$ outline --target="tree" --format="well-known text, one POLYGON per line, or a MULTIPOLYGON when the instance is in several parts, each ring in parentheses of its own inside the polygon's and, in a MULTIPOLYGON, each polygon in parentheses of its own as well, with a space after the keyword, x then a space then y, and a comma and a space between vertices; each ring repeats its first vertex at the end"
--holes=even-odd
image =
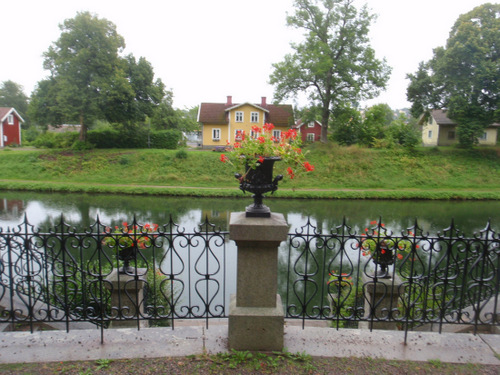
POLYGON ((332 138, 341 145, 349 146, 358 143, 360 135, 362 121, 360 112, 356 109, 348 106, 346 107, 338 107, 333 110, 333 122, 332 120, 333 129, 332 138))
POLYGON ((471 12, 461 15, 453 26, 445 47, 439 47, 434 50, 434 56, 430 61, 420 64, 417 72, 407 76, 410 81, 407 91, 407 98, 412 104, 412 115, 416 117, 433 109, 447 109, 447 115, 457 123, 457 133, 461 146, 470 147, 475 143, 485 127, 496 121, 500 121, 500 92, 499 75, 500 67, 499 63, 500 51, 500 4, 492 4, 488 3, 475 8, 471 12))
POLYGON ((0 87, 0 107, 13 107, 20 114, 23 119, 27 120, 28 101, 28 97, 24 94, 22 86, 12 81, 8 80, 3 82, 0 87))
POLYGON ((305 93, 313 104, 321 107, 322 141, 326 143, 328 127, 331 111, 338 107, 344 107, 362 100, 372 98, 386 85, 390 71, 384 60, 376 60, 374 50, 369 46, 368 33, 370 24, 375 16, 369 14, 365 5, 358 13, 353 4, 353 0, 295 0, 295 15, 287 17, 288 26, 306 30, 305 41, 299 44, 291 44, 296 53, 286 55, 284 61, 273 64, 274 70, 270 77, 270 83, 275 85, 275 98, 279 101, 285 98, 305 93))
POLYGON ((153 69, 147 60, 141 57, 138 62, 132 55, 122 58, 119 54, 125 46, 124 38, 117 33, 115 25, 106 19, 101 19, 87 12, 77 13, 76 18, 65 20, 60 27, 62 32, 59 39, 45 53, 44 68, 50 71, 51 77, 40 82, 33 95, 32 113, 41 124, 59 125, 64 122, 81 124, 80 140, 85 142, 88 128, 94 121, 100 119, 124 125, 143 120, 153 114, 155 106, 159 105, 164 95, 164 86, 160 79, 153 82, 154 76, 153 69))
POLYGON ((370 147, 374 145, 375 140, 385 138, 387 130, 393 120, 394 116, 393 112, 387 104, 378 104, 369 108, 365 113, 363 122, 361 128, 360 143, 370 147))

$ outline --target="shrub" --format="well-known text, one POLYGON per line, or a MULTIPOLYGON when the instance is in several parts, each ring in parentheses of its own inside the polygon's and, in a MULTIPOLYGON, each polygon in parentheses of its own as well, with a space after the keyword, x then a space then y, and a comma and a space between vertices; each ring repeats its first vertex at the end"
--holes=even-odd
POLYGON ((177 149, 182 137, 182 133, 177 130, 166 130, 162 131, 155 131, 150 133, 150 140, 151 142, 150 147, 155 148, 173 149, 177 149))
POLYGON ((175 155, 175 158, 178 159, 187 159, 188 155, 188 154, 185 149, 180 149, 182 150, 177 151, 175 155))

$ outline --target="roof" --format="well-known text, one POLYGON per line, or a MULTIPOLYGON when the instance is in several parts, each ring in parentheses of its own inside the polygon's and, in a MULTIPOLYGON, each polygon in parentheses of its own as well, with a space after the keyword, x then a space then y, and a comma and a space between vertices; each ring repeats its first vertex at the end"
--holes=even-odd
POLYGON ((16 115, 17 118, 18 116, 19 121, 24 122, 23 118, 19 115, 15 109, 11 107, 0 107, 0 122, 1 122, 5 121, 10 114, 12 114, 16 115))
MULTIPOLYGON (((452 120, 447 117, 446 110, 438 109, 431 111, 431 115, 434 119, 438 125, 449 125, 455 126, 458 124, 452 120)), ((500 124, 496 123, 494 123, 488 126, 489 127, 500 127, 500 124)))
MULTIPOLYGON (((297 128, 295 129, 302 127, 302 126, 307 124, 311 122, 310 121, 306 123, 303 122, 302 119, 299 119, 295 125, 294 124, 293 128, 297 128)), ((318 126, 322 127, 322 125, 319 121, 315 120, 314 121, 315 125, 320 125, 318 126)))
POLYGON ((228 122, 226 114, 229 111, 246 104, 251 105, 267 113, 266 122, 272 123, 276 126, 290 126, 293 122, 293 109, 292 105, 285 104, 281 105, 244 103, 240 104, 231 103, 233 104, 221 103, 201 103, 199 111, 198 121, 204 124, 223 124, 228 122))

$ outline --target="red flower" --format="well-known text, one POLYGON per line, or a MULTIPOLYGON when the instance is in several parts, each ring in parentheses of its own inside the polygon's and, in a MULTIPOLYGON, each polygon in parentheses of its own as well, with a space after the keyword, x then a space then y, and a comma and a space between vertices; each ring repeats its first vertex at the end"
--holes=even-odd
POLYGON ((240 148, 241 147, 241 143, 239 142, 235 142, 234 144, 234 148, 240 148))
POLYGON ((270 132, 271 132, 274 127, 274 125, 270 123, 265 123, 263 127, 265 131, 270 132))
POLYGON ((259 162, 262 163, 264 162, 264 158, 261 156, 259 156, 259 162))
POLYGON ((304 166, 307 172, 308 171, 312 171, 314 170, 314 166, 310 164, 310 163, 306 161, 304 164, 304 166))
POLYGON ((371 221, 370 224, 371 225, 376 225, 377 223, 377 221, 373 220, 375 221, 371 221))
POLYGON ((228 157, 224 154, 221 154, 220 159, 220 161, 225 163, 226 162, 228 161, 228 157))
POLYGON ((381 249, 381 254, 385 254, 386 252, 386 250, 385 249, 381 249))
POLYGON ((261 144, 265 143, 265 138, 262 136, 258 137, 259 144, 260 142, 261 144))
POLYGON ((401 254, 397 254, 397 258, 401 260, 403 259, 403 255, 401 254))
POLYGON ((287 172, 291 179, 292 179, 296 176, 295 175, 291 167, 288 167, 287 170, 287 172))

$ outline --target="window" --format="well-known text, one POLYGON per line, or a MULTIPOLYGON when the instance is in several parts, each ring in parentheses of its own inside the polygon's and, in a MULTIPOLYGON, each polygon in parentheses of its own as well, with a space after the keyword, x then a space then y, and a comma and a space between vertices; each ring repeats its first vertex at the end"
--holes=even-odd
POLYGON ((448 134, 448 140, 454 140, 455 138, 455 131, 449 131, 448 134))
POLYGON ((220 139, 220 130, 219 128, 216 128, 212 129, 212 139, 215 141, 219 141, 220 139))
POLYGON ((275 141, 279 141, 281 138, 281 130, 273 130, 273 137, 277 140, 275 141))
POLYGON ((236 112, 235 113, 235 121, 238 122, 243 122, 243 112, 239 111, 238 111, 236 112))
POLYGON ((308 124, 308 128, 314 128, 315 127, 315 123, 313 122, 309 122, 308 124))
POLYGON ((240 142, 243 140, 243 131, 242 129, 238 129, 236 130, 235 131, 235 141, 240 142))
POLYGON ((251 121, 252 123, 256 123, 259 122, 259 113, 257 112, 251 112, 251 121))
POLYGON ((313 133, 308 133, 306 137, 306 140, 309 142, 314 142, 315 140, 315 134, 313 133))
POLYGON ((7 120, 9 125, 13 125, 14 123, 14 117, 11 113, 11 115, 8 115, 8 120, 7 120))
POLYGON ((429 130, 428 133, 428 138, 432 138, 432 130, 429 130))
POLYGON ((259 136, 259 133, 254 131, 255 130, 251 130, 250 136, 255 139, 256 138, 259 136))
POLYGON ((483 132, 481 136, 480 135, 479 140, 481 140, 486 141, 487 139, 487 132, 483 132))

